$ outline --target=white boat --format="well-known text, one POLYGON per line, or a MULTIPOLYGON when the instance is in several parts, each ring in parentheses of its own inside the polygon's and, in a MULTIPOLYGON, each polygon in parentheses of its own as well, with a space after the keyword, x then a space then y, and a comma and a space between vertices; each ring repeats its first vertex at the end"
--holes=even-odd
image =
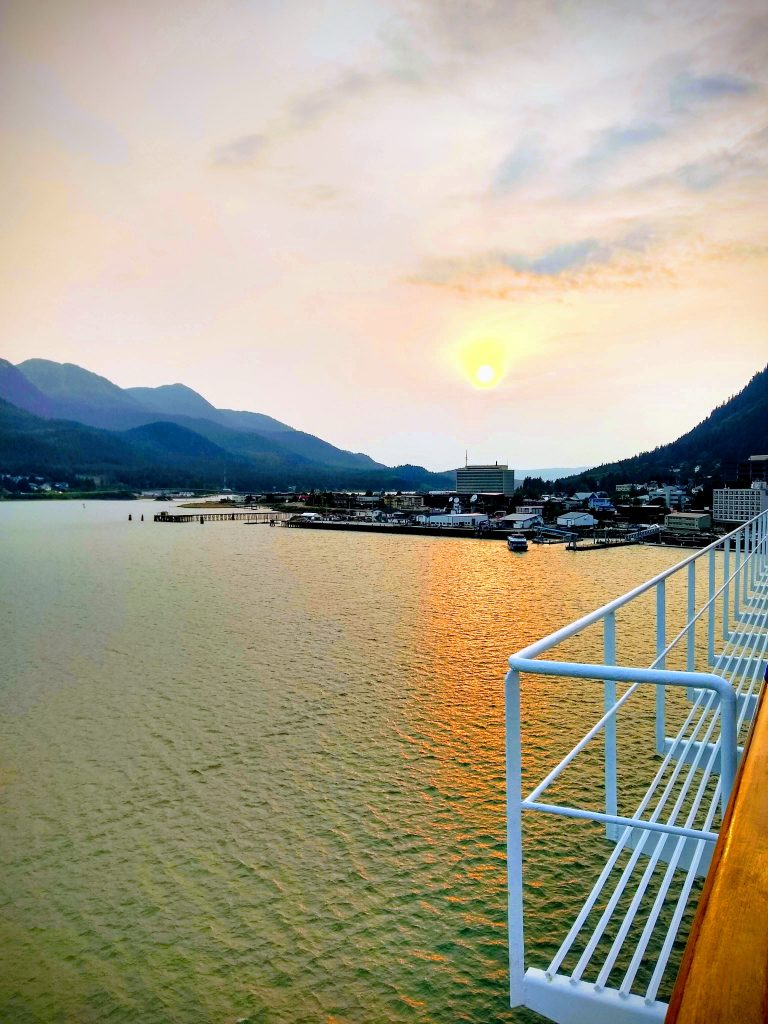
POLYGON ((507 543, 508 549, 512 551, 523 552, 528 550, 528 543, 526 537, 521 534, 511 534, 507 536, 507 543))

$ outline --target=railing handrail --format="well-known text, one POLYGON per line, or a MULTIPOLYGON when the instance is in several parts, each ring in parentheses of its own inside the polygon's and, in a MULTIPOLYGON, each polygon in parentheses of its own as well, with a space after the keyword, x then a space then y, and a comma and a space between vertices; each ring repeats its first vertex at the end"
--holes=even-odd
MULTIPOLYGON (((737 733, 736 714, 737 696, 731 684, 720 676, 712 673, 680 671, 663 669, 644 669, 635 667, 535 660, 514 655, 509 659, 511 671, 598 681, 610 680, 623 683, 702 688, 714 692, 720 703, 722 748, 721 753, 721 768, 724 811, 735 776, 737 760, 737 733)), ((529 795, 528 800, 540 796, 584 748, 586 744, 613 718, 630 695, 629 691, 608 709, 600 720, 529 795)))
MULTIPOLYGON (((717 815, 724 814, 736 773, 739 732, 752 713, 754 691, 768 655, 768 571, 768 509, 619 597, 510 656, 505 688, 507 799, 507 837, 510 1006, 525 1005, 556 1021, 592 1019, 592 1010, 600 1007, 600 1020, 614 1019, 610 1013, 620 1005, 622 1021, 663 1020, 665 1005, 657 999, 697 877, 705 873, 717 831, 717 815), (614 847, 547 970, 526 969, 523 918, 523 819, 530 812, 601 823, 614 847), (524 790, 521 691, 528 674, 603 684, 601 717, 527 795, 524 790), (638 806, 629 814, 619 813, 617 718, 642 686, 655 689, 655 752, 661 759, 638 806), (648 668, 617 663, 617 620, 646 613, 647 600, 619 617, 616 613, 642 594, 655 595, 655 659, 648 668), (600 734, 604 735, 604 808, 592 808, 574 794, 548 790, 600 734), (572 650, 551 650, 596 623, 602 626, 602 662, 574 660, 572 650), (680 728, 666 735, 665 693, 685 687, 690 707, 680 728), (687 634, 686 670, 666 668, 666 657, 687 634), (676 617, 683 613, 685 626, 668 642, 667 598, 672 590, 676 617), (661 942, 648 983, 637 975, 657 937, 661 942), (619 986, 608 982, 625 952, 632 955, 619 986), (674 576, 684 584, 682 595, 665 583, 674 576), (705 643, 697 643, 697 623, 705 624, 705 643), (701 586, 706 582, 708 596, 701 607, 701 586), (678 872, 684 872, 683 882, 673 891, 678 872), (634 995, 635 987, 645 987, 645 996, 634 995), (722 606, 722 619, 718 627, 717 607, 722 606), (571 1014, 571 999, 581 1006, 571 1014), (575 966, 566 959, 578 955, 575 966)), ((685 702, 675 702, 675 711, 684 710, 685 702)))
POLYGON ((686 566, 719 547, 732 538, 763 517, 768 518, 768 510, 765 510, 727 534, 701 549, 686 557, 674 565, 598 609, 576 620, 513 655, 515 659, 532 659, 566 639, 599 621, 607 615, 617 610, 677 573, 686 566))

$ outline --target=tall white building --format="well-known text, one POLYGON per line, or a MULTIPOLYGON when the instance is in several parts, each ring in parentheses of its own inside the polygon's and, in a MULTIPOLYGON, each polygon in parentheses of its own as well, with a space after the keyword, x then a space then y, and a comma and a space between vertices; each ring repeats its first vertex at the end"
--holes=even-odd
POLYGON ((456 489, 458 493, 464 494, 487 493, 502 493, 507 496, 513 495, 515 488, 515 479, 514 470, 510 470, 506 464, 495 463, 490 465, 469 465, 456 470, 456 489))
POLYGON ((744 523, 768 508, 768 485, 762 481, 755 481, 750 488, 732 488, 714 489, 713 494, 713 518, 717 521, 729 523, 744 523))

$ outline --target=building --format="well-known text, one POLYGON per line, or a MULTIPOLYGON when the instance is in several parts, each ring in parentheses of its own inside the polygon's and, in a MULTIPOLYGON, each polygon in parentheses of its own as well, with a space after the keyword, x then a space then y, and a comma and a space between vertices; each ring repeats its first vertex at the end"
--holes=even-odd
POLYGON ((713 517, 715 521, 727 523, 744 523, 768 508, 768 485, 762 481, 755 481, 750 488, 732 488, 714 489, 713 494, 713 517))
POLYGON ((557 526, 569 529, 578 528, 587 528, 594 527, 597 523, 597 519, 588 512, 575 510, 565 513, 557 518, 557 526))
POLYGON ((712 529, 712 517, 708 512, 696 512, 674 512, 665 516, 664 523, 665 529, 678 532, 692 532, 712 529))
POLYGON ((507 528, 515 530, 530 530, 543 525, 543 518, 541 514, 537 513, 532 514, 516 512, 499 518, 495 521, 507 528))
POLYGON ((421 515, 417 517, 417 522, 423 525, 430 526, 477 527, 483 524, 487 524, 489 520, 487 515, 474 513, 440 513, 432 515, 421 515))
POLYGON ((506 464, 495 463, 490 465, 468 465, 456 470, 456 489, 459 494, 473 494, 485 492, 492 492, 501 493, 507 496, 513 495, 515 488, 515 481, 514 470, 510 470, 506 464))
POLYGON ((662 499, 667 507, 671 509, 675 508, 682 509, 688 502, 688 500, 685 489, 676 485, 664 485, 649 490, 648 499, 651 501, 662 499))
POLYGON ((588 509, 609 512, 615 511, 614 507, 610 500, 607 498, 599 496, 594 496, 588 500, 588 509))
POLYGON ((544 510, 544 506, 540 504, 533 504, 529 505, 523 505, 515 507, 518 514, 539 515, 543 520, 544 510))
POLYGON ((394 509, 412 511, 410 510, 422 509, 426 506, 423 494, 410 493, 406 494, 395 495, 388 501, 394 509))
POLYGON ((752 483, 758 481, 768 481, 768 455, 751 455, 746 461, 739 464, 738 469, 738 486, 751 487, 752 483))

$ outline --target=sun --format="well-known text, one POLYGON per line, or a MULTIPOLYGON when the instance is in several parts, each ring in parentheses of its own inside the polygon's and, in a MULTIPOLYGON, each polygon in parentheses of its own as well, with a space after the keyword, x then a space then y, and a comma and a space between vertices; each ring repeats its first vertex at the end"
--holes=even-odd
POLYGON ((497 372, 493 366, 485 362, 477 367, 474 374, 476 383, 482 386, 491 386, 495 381, 497 376, 497 372))
POLYGON ((456 368, 469 386, 481 390, 491 390, 497 388, 504 381, 508 368, 508 345, 497 337, 473 333, 458 341, 454 349, 454 356, 456 368))

